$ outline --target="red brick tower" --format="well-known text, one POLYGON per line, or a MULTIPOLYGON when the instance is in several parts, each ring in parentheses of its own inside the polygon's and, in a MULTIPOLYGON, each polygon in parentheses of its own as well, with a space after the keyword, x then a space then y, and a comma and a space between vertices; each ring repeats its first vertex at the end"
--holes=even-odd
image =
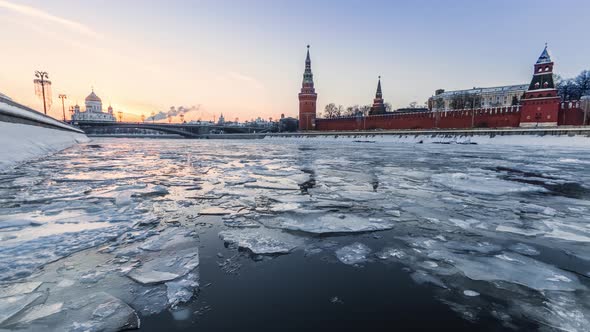
POLYGON ((317 93, 315 92, 313 79, 313 75, 311 69, 311 63, 309 51, 309 45, 307 45, 307 55, 305 65, 305 70, 303 76, 303 81, 301 91, 298 96, 299 96, 299 130, 313 130, 315 126, 317 93))
POLYGON ((560 98, 557 94, 553 79, 553 63, 547 49, 547 44, 545 48, 534 66, 534 74, 528 90, 521 102, 522 107, 520 124, 521 127, 540 127, 557 126, 560 98))
POLYGON ((384 114, 386 113, 386 109, 384 103, 381 86, 380 79, 380 75, 379 77, 378 84, 376 93, 374 101, 369 113, 371 115, 375 115, 384 114))

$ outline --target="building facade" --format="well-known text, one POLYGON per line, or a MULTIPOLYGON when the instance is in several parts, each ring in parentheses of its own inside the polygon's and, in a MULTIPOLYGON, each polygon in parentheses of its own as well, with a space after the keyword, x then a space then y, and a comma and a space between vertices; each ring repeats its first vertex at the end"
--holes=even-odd
POLYGON ((317 94, 314 87, 313 76, 311 68, 311 63, 309 49, 309 44, 307 47, 307 54, 305 64, 305 70, 303 76, 302 88, 298 96, 299 100, 299 130, 313 130, 315 127, 315 120, 317 115, 316 110, 317 94))
POLYGON ((428 103, 428 108, 433 111, 441 111, 460 108, 465 109, 473 108, 500 107, 505 107, 517 105, 523 97, 529 86, 528 84, 520 84, 518 85, 500 86, 496 87, 476 88, 464 90, 446 91, 442 89, 436 90, 435 95, 429 98, 428 103))
POLYGON ((93 91, 88 95, 85 100, 85 111, 81 111, 80 106, 76 104, 73 108, 72 120, 73 122, 86 121, 116 122, 116 119, 114 115, 113 108, 109 106, 106 113, 102 111, 102 102, 100 98, 93 91))

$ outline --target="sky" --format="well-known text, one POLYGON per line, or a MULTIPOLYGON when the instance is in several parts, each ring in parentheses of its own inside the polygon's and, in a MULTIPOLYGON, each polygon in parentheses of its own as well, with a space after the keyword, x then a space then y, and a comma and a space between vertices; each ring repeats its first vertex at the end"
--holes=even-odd
POLYGON ((140 115, 167 110, 171 106, 200 106, 199 110, 186 115, 186 120, 211 120, 223 113, 227 120, 295 116, 299 113, 297 96, 301 85, 307 43, 311 45, 312 65, 320 112, 328 102, 345 106, 371 104, 374 97, 378 76, 382 76, 383 98, 397 109, 413 102, 423 104, 439 87, 447 90, 526 83, 531 79, 532 67, 547 41, 559 75, 571 77, 590 67, 590 45, 587 41, 588 22, 577 14, 590 12, 590 1, 502 0, 490 1, 300 0, 106 0, 100 1, 78 0, 0 0, 0 92, 30 107, 42 109, 41 100, 34 95, 33 78, 35 70, 47 71, 52 81, 53 105, 49 115, 61 118, 61 106, 57 94, 67 94, 66 108, 77 103, 81 105, 92 88, 102 99, 104 108, 111 104, 116 111, 122 111, 124 120, 138 120, 140 115))

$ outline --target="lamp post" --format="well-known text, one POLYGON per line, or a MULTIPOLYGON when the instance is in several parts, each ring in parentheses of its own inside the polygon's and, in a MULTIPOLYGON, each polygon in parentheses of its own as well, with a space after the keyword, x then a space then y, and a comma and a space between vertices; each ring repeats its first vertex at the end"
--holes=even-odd
POLYGON ((42 98, 43 102, 43 107, 45 116, 47 113, 47 108, 48 108, 46 96, 46 91, 45 87, 48 86, 47 94, 48 92, 48 95, 50 91, 49 88, 50 84, 51 86, 51 81, 49 81, 48 73, 43 71, 35 71, 35 77, 38 77, 34 81, 36 89, 37 94, 41 93, 40 94, 42 98), (40 86, 40 92, 38 89, 40 86))
POLYGON ((145 122, 145 115, 143 114, 141 114, 141 122, 145 122))
POLYGON ((59 96, 58 96, 62 101, 62 106, 63 118, 63 122, 66 122, 65 109, 65 104, 64 100, 68 98, 67 97, 65 94, 59 94, 59 96))
POLYGON ((118 111, 117 113, 119 118, 119 122, 122 122, 122 117, 123 113, 122 111, 118 111))
POLYGON ((184 114, 180 114, 179 116, 180 116, 181 123, 184 123, 184 114))

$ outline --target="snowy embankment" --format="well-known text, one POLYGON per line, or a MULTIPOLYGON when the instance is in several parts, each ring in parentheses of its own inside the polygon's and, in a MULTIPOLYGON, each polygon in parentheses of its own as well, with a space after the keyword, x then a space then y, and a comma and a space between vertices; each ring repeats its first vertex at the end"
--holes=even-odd
POLYGON ((507 145, 550 146, 577 147, 590 147, 590 135, 540 135, 505 132, 494 135, 467 135, 459 133, 455 134, 444 133, 444 134, 429 133, 419 134, 364 134, 353 133, 333 134, 302 135, 266 136, 265 140, 287 141, 291 142, 306 143, 348 142, 369 143, 405 143, 418 144, 422 143, 427 144, 484 144, 507 145))
POLYGON ((28 160, 59 151, 71 146, 77 143, 90 141, 82 131, 81 131, 42 114, 24 109, 15 106, 0 102, 0 113, 7 117, 14 116, 15 119, 24 119, 32 121, 57 128, 45 127, 19 123, 7 122, 0 122, 0 169, 10 166, 16 163, 28 160))

